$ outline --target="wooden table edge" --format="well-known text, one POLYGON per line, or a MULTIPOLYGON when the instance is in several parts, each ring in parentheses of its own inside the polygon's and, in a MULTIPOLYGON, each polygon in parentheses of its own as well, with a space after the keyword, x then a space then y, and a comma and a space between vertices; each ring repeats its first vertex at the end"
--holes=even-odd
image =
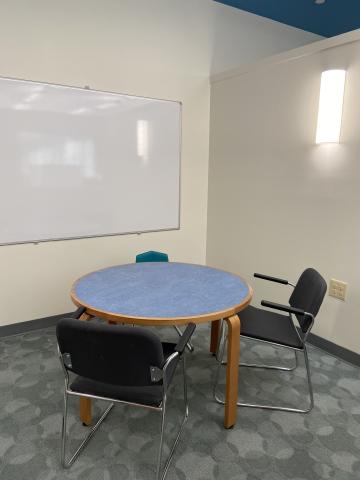
POLYGON ((76 306, 86 308, 86 313, 95 317, 99 317, 112 322, 154 326, 165 325, 184 325, 192 322, 197 323, 206 323, 229 317, 235 315, 248 306, 252 299, 253 293, 253 289, 243 278, 242 281, 248 286, 248 295, 238 304, 236 304, 227 309, 209 313, 198 315, 179 317, 151 317, 133 316, 125 314, 116 313, 96 308, 80 300, 77 296, 74 291, 77 281, 73 285, 70 296, 72 301, 76 306))

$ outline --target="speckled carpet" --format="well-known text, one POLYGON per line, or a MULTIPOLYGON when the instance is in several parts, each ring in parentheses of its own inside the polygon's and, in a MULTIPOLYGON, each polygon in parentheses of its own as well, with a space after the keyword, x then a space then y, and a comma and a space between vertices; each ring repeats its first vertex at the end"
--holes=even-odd
MULTIPOLYGON (((190 415, 169 472, 167 479, 220 480, 315 480, 319 479, 360 480, 360 369, 339 360, 311 346, 309 351, 316 407, 307 415, 239 408, 237 427, 227 431, 222 427, 223 408, 214 402, 212 396, 212 385, 216 360, 208 353, 209 325, 198 327, 193 338, 196 352, 187 355, 189 386, 190 415)), ((57 356, 54 328, 47 329, 0 339, 0 480, 46 480, 59 479, 102 480, 153 479, 159 435, 159 413, 117 405, 70 470, 64 471, 59 464, 59 446, 62 404, 63 375, 57 356)), ((305 370, 301 359, 299 367, 294 374, 241 368, 240 383, 241 398, 245 400, 278 401, 284 400, 294 405, 306 405, 305 370)), ((242 343, 242 358, 247 361, 290 361, 291 357, 270 347, 248 341, 242 343)), ((170 392, 166 437, 169 442, 175 434, 182 407, 181 383, 170 392)), ((77 400, 71 399, 69 423, 73 448, 87 430, 77 419, 77 400)), ((176 341, 177 337, 173 329, 162 329, 159 333, 161 337, 176 341)), ((99 414, 105 403, 98 402, 95 406, 95 415, 99 414)))

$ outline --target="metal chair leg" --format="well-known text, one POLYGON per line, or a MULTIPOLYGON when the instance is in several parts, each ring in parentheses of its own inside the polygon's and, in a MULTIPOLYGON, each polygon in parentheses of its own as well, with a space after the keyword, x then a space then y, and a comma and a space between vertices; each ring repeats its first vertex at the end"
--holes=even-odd
POLYGON ((295 364, 291 367, 286 367, 275 365, 257 364, 253 364, 241 363, 238 365, 242 367, 253 368, 258 368, 283 371, 289 372, 293 371, 297 368, 298 364, 298 360, 297 358, 296 351, 294 351, 295 364))
MULTIPOLYGON (((161 472, 161 465, 163 446, 166 409, 166 388, 165 391, 161 407, 155 409, 160 409, 162 413, 160 442, 158 455, 156 476, 157 480, 164 480, 166 475, 182 432, 185 423, 188 417, 189 409, 188 410, 187 389, 186 373, 185 364, 185 356, 181 356, 181 361, 183 373, 184 403, 184 415, 176 437, 164 466, 162 473, 161 472)), ((65 468, 69 468, 74 462, 105 419, 110 411, 114 407, 114 402, 111 402, 104 412, 85 438, 80 444, 68 462, 66 462, 66 448, 68 404, 68 399, 69 395, 67 390, 68 380, 68 376, 66 375, 64 394, 64 405, 62 422, 61 441, 61 452, 60 457, 62 466, 65 468)))
POLYGON ((166 405, 166 398, 167 400, 166 393, 165 393, 163 398, 161 416, 160 442, 158 454, 157 467, 156 478, 157 480, 161 480, 160 471, 161 467, 162 453, 163 449, 163 445, 164 429, 165 425, 166 405))
POLYGON ((281 406, 272 405, 250 404, 239 402, 236 405, 253 408, 260 408, 272 410, 285 411, 295 413, 309 413, 312 409, 314 405, 312 384, 311 380, 311 376, 308 358, 306 347, 304 344, 304 350, 303 350, 306 368, 307 373, 307 377, 309 396, 310 401, 309 403, 309 407, 305 409, 301 409, 297 408, 281 406))
MULTIPOLYGON (((187 349, 192 353, 194 350, 194 348, 190 340, 186 345, 187 349)), ((182 335, 182 333, 178 326, 174 325, 174 328, 177 332, 180 338, 182 335)))
MULTIPOLYGON (((254 368, 259 368, 275 370, 286 371, 294 371, 298 366, 298 359, 296 354, 296 350, 294 350, 294 354, 295 364, 290 367, 286 367, 275 365, 257 364, 239 363, 239 366, 243 367, 254 368)), ((226 342, 226 336, 222 338, 224 330, 225 330, 223 326, 224 322, 222 322, 218 343, 217 351, 215 356, 217 361, 221 361, 221 365, 228 365, 226 360, 219 360, 218 353, 220 349, 221 342, 226 342)), ((252 340, 250 337, 247 339, 252 340)))
POLYGON ((63 416, 62 421, 61 442, 61 463, 64 468, 66 468, 65 456, 66 442, 66 436, 67 418, 68 400, 68 396, 64 390, 64 400, 63 398, 64 403, 63 416))
POLYGON ((310 401, 309 408, 304 412, 306 413, 310 412, 312 409, 314 405, 314 399, 312 383, 311 378, 311 374, 308 356, 306 345, 306 344, 304 346, 304 356, 307 374, 308 387, 309 393, 309 397, 310 401))
POLYGON ((80 444, 73 455, 67 463, 65 458, 66 446, 66 427, 67 423, 68 403, 68 395, 65 389, 64 396, 64 407, 62 424, 61 441, 61 463, 64 468, 69 468, 74 462, 85 447, 101 424, 103 422, 114 405, 114 403, 112 403, 108 406, 99 419, 82 442, 80 444))
MULTIPOLYGON (((273 410, 285 411, 297 413, 307 413, 311 411, 314 405, 312 382, 311 381, 311 374, 306 346, 304 343, 304 348, 303 352, 304 356, 306 369, 310 403, 308 408, 304 409, 273 405, 263 404, 253 404, 241 402, 237 402, 237 406, 255 408, 259 408, 273 410)), ((215 375, 213 393, 214 398, 216 402, 220 404, 225 405, 225 399, 220 397, 217 392, 217 389, 219 378, 220 369, 223 364, 223 359, 225 351, 226 337, 221 346, 220 361, 219 359, 215 375)), ((281 367, 268 366, 262 367, 278 370, 285 370, 281 367)), ((261 365, 248 365, 240 364, 240 366, 250 366, 258 368, 262 368, 261 365)), ((295 350, 296 365, 297 367, 297 356, 295 350)), ((293 370, 294 368, 290 369, 293 370)))
POLYGON ((165 423, 166 401, 166 392, 163 399, 162 411, 161 430, 159 450, 158 456, 157 471, 156 476, 157 480, 164 480, 169 468, 172 459, 176 448, 180 438, 184 425, 187 420, 189 411, 188 409, 187 390, 186 372, 185 365, 185 357, 183 356, 181 361, 182 365, 183 372, 184 390, 184 415, 177 435, 175 439, 167 459, 164 466, 162 474, 161 473, 161 462, 163 446, 164 428, 165 423))

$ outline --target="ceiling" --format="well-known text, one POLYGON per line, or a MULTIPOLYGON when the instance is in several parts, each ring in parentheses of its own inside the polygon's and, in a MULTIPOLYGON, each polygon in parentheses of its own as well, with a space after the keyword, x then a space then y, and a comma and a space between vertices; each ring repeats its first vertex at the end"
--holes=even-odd
POLYGON ((295 27, 326 37, 332 37, 355 29, 360 28, 360 0, 324 0, 293 0, 214 0, 222 3, 231 6, 295 27))

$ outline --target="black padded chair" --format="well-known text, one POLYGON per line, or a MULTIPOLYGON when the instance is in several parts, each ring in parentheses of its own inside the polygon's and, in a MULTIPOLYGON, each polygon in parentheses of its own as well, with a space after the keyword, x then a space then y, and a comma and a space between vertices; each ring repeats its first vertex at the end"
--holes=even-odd
POLYGON ((130 327, 101 323, 85 322, 71 318, 59 320, 56 330, 60 360, 65 377, 64 405, 61 440, 61 463, 65 469, 71 466, 115 404, 120 403, 143 407, 161 412, 161 428, 160 443, 157 462, 157 479, 164 479, 188 415, 187 393, 184 350, 195 329, 195 324, 189 324, 177 344, 169 343, 162 343, 154 333, 141 327, 130 327), (111 401, 109 405, 70 459, 66 461, 66 452, 68 396, 78 396, 111 401), (169 455, 161 473, 164 428, 167 394, 176 368, 179 363, 182 364, 184 388, 184 417, 169 455))
MULTIPOLYGON (((273 405, 253 404, 238 402, 237 406, 243 406, 302 413, 307 413, 312 409, 314 404, 310 370, 306 346, 307 339, 324 298, 327 289, 327 285, 323 277, 313 268, 308 268, 301 275, 296 285, 286 280, 255 273, 255 277, 274 282, 295 287, 289 299, 289 305, 283 305, 263 300, 260 304, 266 307, 288 313, 286 315, 250 306, 243 310, 240 315, 241 325, 241 337, 259 341, 279 347, 284 347, 294 351, 295 359, 295 365, 291 367, 285 367, 273 365, 245 364, 240 362, 240 366, 258 368, 264 368, 285 371, 293 371, 297 366, 297 352, 302 352, 305 360, 309 393, 309 407, 304 409, 273 405), (299 328, 295 327, 293 316, 298 320, 299 328)), ((224 404, 224 400, 219 396, 217 389, 220 367, 224 363, 225 340, 222 326, 217 358, 218 362, 214 386, 214 397, 219 403, 224 404)))

